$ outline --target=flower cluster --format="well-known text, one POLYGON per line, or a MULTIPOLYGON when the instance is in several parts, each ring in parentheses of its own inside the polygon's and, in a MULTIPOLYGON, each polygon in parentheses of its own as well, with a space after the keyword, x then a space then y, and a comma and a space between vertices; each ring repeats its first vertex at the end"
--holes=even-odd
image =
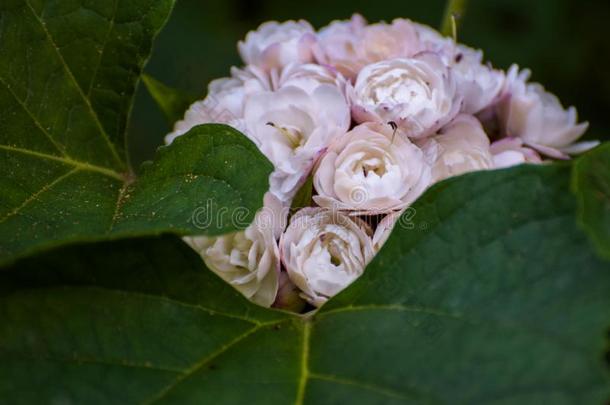
POLYGON ((482 52, 459 44, 428 27, 405 19, 369 24, 359 14, 346 21, 336 21, 316 32, 307 21, 266 22, 237 45, 246 67, 231 69, 231 76, 211 82, 206 98, 193 104, 166 139, 167 144, 199 123, 228 123, 248 136, 274 165, 263 207, 247 230, 222 237, 190 237, 185 240, 202 256, 208 267, 250 299, 263 306, 298 307, 304 300, 317 307, 357 278, 388 237, 399 216, 433 183, 471 171, 508 167, 523 163, 541 163, 549 159, 566 159, 595 145, 590 142, 575 143, 587 129, 587 123, 578 124, 575 108, 564 109, 557 98, 538 84, 528 82, 530 72, 513 66, 506 73, 484 62, 482 52), (293 197, 304 184, 313 184, 312 206, 303 208, 288 218, 293 197))

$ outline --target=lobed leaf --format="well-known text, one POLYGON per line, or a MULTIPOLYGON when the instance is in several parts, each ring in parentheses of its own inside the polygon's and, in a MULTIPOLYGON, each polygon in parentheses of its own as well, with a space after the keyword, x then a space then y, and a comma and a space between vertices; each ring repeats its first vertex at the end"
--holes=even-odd
POLYGON ((63 401, 81 403, 285 403, 308 404, 364 403, 603 403, 610 395, 610 372, 604 358, 610 321, 610 275, 575 222, 576 202, 569 190, 569 164, 539 167, 525 166, 501 171, 476 173, 442 182, 427 192, 415 205, 416 213, 411 226, 397 226, 390 239, 359 280, 312 315, 304 317, 260 308, 248 302, 206 269, 196 254, 174 238, 124 241, 72 248, 25 260, 1 276, 0 313, 4 322, 0 323, 0 396, 12 403, 63 401))
MULTIPOLYGON (((55 164, 64 171, 59 177, 32 194, 16 207, 6 211, 0 220, 0 263, 5 263, 22 256, 68 243, 160 234, 170 232, 181 235, 192 234, 217 235, 244 228, 252 221, 268 187, 268 177, 273 167, 250 140, 237 131, 225 125, 205 124, 194 128, 171 145, 160 149, 155 159, 134 182, 123 180, 90 168, 61 161, 55 164)), ((6 187, 5 199, 14 199, 21 190, 21 184, 12 188, 6 187)), ((14 180, 10 178, 0 180, 0 187, 14 180)))
POLYGON ((174 0, 4 0, 0 4, 0 169, 3 174, 0 184, 0 265, 39 251, 69 243, 167 232, 213 234, 228 232, 245 227, 261 204, 271 166, 250 141, 234 130, 221 126, 202 127, 159 154, 152 167, 135 183, 125 158, 124 135, 136 85, 144 64, 150 53, 153 38, 166 21, 174 0), (206 221, 193 222, 194 213, 206 221), (226 210, 225 217, 219 219, 220 209, 226 210), (237 219, 226 216, 237 212, 237 219))

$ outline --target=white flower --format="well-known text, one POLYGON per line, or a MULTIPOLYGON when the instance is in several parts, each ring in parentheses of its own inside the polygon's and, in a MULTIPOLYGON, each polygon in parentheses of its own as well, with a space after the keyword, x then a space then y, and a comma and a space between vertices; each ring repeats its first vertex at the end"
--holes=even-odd
POLYGON ((276 70, 272 72, 272 81, 274 90, 290 86, 297 87, 311 94, 322 84, 325 84, 337 87, 344 95, 346 80, 339 72, 335 71, 329 67, 315 64, 291 64, 282 69, 278 75, 276 70))
POLYGON ((508 73, 504 99, 499 106, 499 118, 506 136, 522 138, 524 143, 543 153, 556 158, 566 157, 564 153, 579 152, 596 145, 598 143, 586 143, 584 148, 580 145, 574 145, 575 141, 582 136, 588 127, 588 123, 577 123, 577 113, 574 107, 564 109, 556 96, 545 91, 541 85, 536 83, 527 83, 530 73, 527 69, 520 73, 517 66, 513 64, 508 73))
POLYGON ((317 37, 318 39, 314 48, 314 54, 317 62, 323 65, 331 66, 338 70, 345 76, 351 79, 355 76, 362 66, 366 64, 361 61, 360 51, 358 47, 360 41, 367 23, 365 19, 359 14, 354 14, 350 21, 335 21, 326 27, 319 30, 317 37))
POLYGON ((333 142, 318 164, 314 174, 314 185, 318 195, 313 197, 314 201, 322 207, 341 210, 349 210, 354 214, 359 215, 363 213, 376 214, 402 209, 413 201, 427 188, 431 181, 431 169, 425 159, 424 153, 407 138, 396 133, 389 124, 367 123, 358 126, 346 134, 339 137, 333 142))
POLYGON ((455 44, 452 38, 443 36, 441 33, 427 25, 419 23, 412 22, 418 36, 419 41, 424 50, 451 57, 448 55, 453 55, 455 44))
POLYGON ((350 284, 362 274, 365 267, 373 256, 373 249, 369 229, 359 219, 352 219, 345 215, 320 208, 304 208, 296 213, 292 218, 290 224, 282 236, 280 242, 280 248, 282 261, 291 279, 303 292, 305 297, 312 305, 319 306, 350 284))
POLYGON ((260 305, 268 307, 275 301, 278 289, 278 280, 280 269, 279 252, 277 242, 286 219, 287 212, 276 198, 269 193, 265 195, 264 207, 256 213, 254 222, 243 231, 217 237, 210 237, 200 236, 184 238, 185 242, 200 254, 207 266, 215 273, 235 288, 247 298, 260 305))
POLYGON ((301 182, 305 180, 315 160, 335 136, 345 133, 350 125, 349 107, 342 93, 334 86, 322 84, 310 93, 293 86, 284 87, 275 92, 258 93, 249 97, 245 107, 245 123, 248 135, 275 166, 275 170, 270 179, 272 192, 284 202, 290 201, 301 182))
POLYGON ((383 22, 372 24, 367 26, 364 31, 364 36, 361 48, 364 58, 368 64, 386 59, 403 58, 408 58, 418 53, 423 50, 419 41, 415 27, 411 21, 399 18, 393 20, 391 24, 383 22))
POLYGON ((505 76, 503 72, 483 63, 483 52, 457 43, 451 38, 442 36, 439 32, 425 25, 414 23, 420 42, 425 50, 438 54, 447 66, 451 68, 454 74, 459 93, 463 98, 462 113, 475 114, 488 107, 498 100, 505 81, 505 76))
POLYGON ((390 236, 394 228, 403 214, 403 211, 397 211, 387 215, 379 222, 372 238, 373 246, 375 253, 379 252, 379 251, 383 246, 390 236))
POLYGON ((206 98, 191 105, 182 120, 175 123, 173 132, 165 136, 165 143, 169 144, 177 137, 189 131, 194 126, 207 123, 221 123, 230 125, 243 132, 245 129, 243 124, 244 106, 247 97, 258 92, 271 91, 271 82, 269 77, 261 70, 253 66, 249 66, 244 69, 231 68, 232 77, 217 79, 209 84, 206 98))
POLYGON ((244 41, 240 41, 238 45, 239 53, 246 64, 254 65, 267 70, 282 67, 294 62, 299 63, 308 63, 313 61, 312 47, 315 42, 315 33, 312 27, 308 22, 302 20, 279 23, 274 21, 264 23, 255 31, 249 32, 244 41))
POLYGON ((435 161, 432 172, 434 182, 450 177, 473 171, 491 169, 493 165, 493 160, 490 151, 490 142, 479 121, 472 116, 462 114, 457 117, 436 135, 425 140, 422 146, 430 156, 435 156, 435 161))
POLYGON ((414 25, 411 21, 403 19, 395 19, 390 25, 384 22, 368 25, 362 16, 355 14, 350 21, 336 21, 321 29, 318 35, 318 41, 314 47, 314 54, 319 63, 332 66, 338 70, 349 79, 354 79, 360 70, 366 65, 387 59, 411 57, 422 50, 417 35, 414 25))
POLYGON ((505 82, 505 76, 503 72, 482 63, 483 57, 482 51, 478 51, 462 45, 456 45, 454 53, 449 63, 455 75, 458 91, 463 96, 463 104, 460 112, 468 114, 475 114, 487 108, 499 100, 500 94, 505 82))
POLYGON ((451 72, 438 55, 431 53, 423 53, 409 59, 391 59, 366 66, 359 74, 353 87, 348 86, 348 95, 352 103, 353 118, 358 122, 374 121, 383 123, 394 122, 409 137, 422 137, 435 132, 457 115, 461 102, 457 96, 455 83, 451 72))
POLYGON ((542 163, 542 160, 538 153, 532 149, 525 146, 524 145, 522 140, 518 138, 504 138, 491 144, 490 150, 493 156, 494 168, 504 168, 520 164, 527 163, 537 164, 542 163))

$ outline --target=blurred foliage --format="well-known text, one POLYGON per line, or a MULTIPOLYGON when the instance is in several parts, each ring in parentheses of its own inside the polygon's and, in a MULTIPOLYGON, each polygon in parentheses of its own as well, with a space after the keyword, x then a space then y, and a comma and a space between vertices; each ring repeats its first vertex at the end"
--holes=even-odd
MULTIPOLYGON (((610 23, 610 2, 605 0, 470 0, 467 12, 462 21, 458 36, 461 42, 485 50, 486 58, 499 67, 506 68, 513 62, 533 70, 533 79, 542 83, 548 89, 556 93, 564 104, 577 106, 581 119, 592 123, 587 138, 610 139, 610 76, 607 71, 610 64, 610 46, 605 25, 610 23)), ((355 12, 363 14, 369 21, 388 20, 398 17, 405 17, 437 27, 441 21, 445 0, 388 0, 381 2, 358 0, 310 0, 302 2, 289 2, 282 0, 179 0, 167 26, 157 39, 155 51, 145 71, 165 83, 190 93, 204 95, 207 84, 212 79, 228 75, 230 66, 240 64, 236 43, 250 30, 267 20, 306 19, 319 28, 334 19, 345 19, 355 12)), ((169 128, 162 114, 144 88, 140 86, 130 128, 130 147, 134 164, 150 158, 169 128)))

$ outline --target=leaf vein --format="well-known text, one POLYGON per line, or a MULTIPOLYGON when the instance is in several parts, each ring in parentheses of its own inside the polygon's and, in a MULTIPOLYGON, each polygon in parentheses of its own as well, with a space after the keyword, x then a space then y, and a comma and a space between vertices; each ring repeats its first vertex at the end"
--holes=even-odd
MULTIPOLYGON (((367 383, 337 376, 317 373, 313 372, 309 374, 311 379, 314 379, 329 382, 337 384, 353 386, 383 395, 387 397, 404 400, 422 399, 419 395, 413 394, 408 396, 401 392, 375 384, 367 383)), ((432 403, 440 402, 436 398, 432 403)))
POLYGON ((28 205, 34 201, 41 195, 48 191, 56 185, 70 176, 78 172, 79 171, 78 167, 71 170, 56 178, 51 182, 46 184, 37 191, 27 198, 18 206, 8 213, 0 220, 0 224, 4 222, 8 219, 16 215, 23 209, 28 205))
POLYGON ((0 78, 0 82, 7 90, 13 97, 19 105, 26 113, 32 120, 35 125, 48 139, 58 151, 64 156, 68 157, 68 156, 63 145, 56 141, 51 135, 42 125, 33 114, 27 106, 24 101, 20 99, 17 95, 6 82, 1 76, 0 78))
POLYGON ((43 361, 67 363, 76 363, 77 365, 84 364, 93 364, 110 366, 127 368, 144 369, 166 372, 177 374, 183 373, 183 370, 169 367, 161 367, 131 362, 121 362, 91 358, 77 357, 67 357, 45 356, 33 356, 22 353, 15 354, 14 352, 10 354, 19 358, 30 361, 43 361))
POLYGON ((286 320, 282 320, 280 321, 274 321, 258 325, 251 328, 210 354, 206 356, 197 362, 171 383, 149 399, 143 402, 143 404, 151 404, 159 401, 168 394, 185 380, 193 375, 200 370, 207 364, 232 348, 250 336, 265 327, 266 327, 288 321, 286 320))
POLYGON ((94 122, 98 128, 100 135, 104 138, 111 153, 122 168, 125 164, 120 157, 113 143, 112 143, 91 103, 90 99, 84 94, 83 90, 78 83, 72 72, 60 51, 55 41, 48 30, 44 22, 31 5, 29 0, 25 0, 26 6, 35 18, 55 52, 59 61, 73 85, 83 100, 89 111, 94 122))
POLYGON ((557 336, 534 328, 529 325, 529 328, 519 323, 503 320, 491 318, 486 318, 476 319, 460 313, 452 313, 432 308, 418 307, 413 307, 397 304, 391 304, 387 305, 366 305, 350 306, 331 310, 315 315, 318 317, 345 312, 368 311, 366 310, 376 311, 391 311, 421 313, 441 317, 447 317, 475 325, 483 325, 487 322, 506 328, 520 331, 527 335, 533 336, 553 342, 558 346, 570 352, 582 355, 588 360, 587 354, 585 349, 564 341, 557 336))
POLYGON ((115 21, 117 16, 118 8, 118 4, 119 0, 115 0, 113 12, 112 17, 109 22, 109 27, 105 36, 104 42, 103 42, 98 61, 96 64, 90 83, 89 88, 87 92, 87 97, 91 97, 91 93, 100 67, 102 62, 103 56, 105 52, 111 33, 114 28, 115 21))
POLYGON ((39 158, 53 161, 72 166, 84 171, 89 171, 96 172, 121 181, 122 183, 125 179, 121 174, 109 168, 90 164, 88 163, 75 160, 68 157, 62 157, 45 153, 7 145, 0 145, 0 148, 9 152, 24 154, 39 158))
MULTIPOLYGON (((254 319, 224 312, 209 308, 202 305, 179 301, 168 296, 162 295, 158 295, 136 291, 124 290, 100 286, 91 286, 85 285, 84 287, 91 291, 96 291, 109 293, 126 296, 132 296, 149 299, 154 299, 185 308, 201 311, 214 316, 220 316, 246 322, 259 327, 267 326, 269 324, 273 324, 281 321, 271 321, 267 323, 264 323, 254 319)), ((53 289, 63 289, 67 290, 74 289, 76 286, 67 285, 54 287, 53 289)))

